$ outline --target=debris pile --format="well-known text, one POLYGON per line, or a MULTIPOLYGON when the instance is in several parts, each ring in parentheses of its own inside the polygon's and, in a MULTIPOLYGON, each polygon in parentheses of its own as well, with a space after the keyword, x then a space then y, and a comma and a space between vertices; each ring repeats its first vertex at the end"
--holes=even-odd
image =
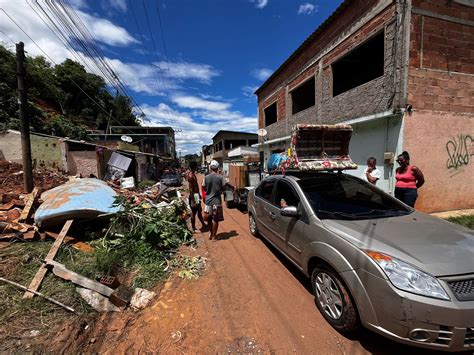
MULTIPOLYGON (((23 176, 22 165, 17 163, 3 160, 0 160, 0 203, 5 203, 4 196, 7 195, 7 200, 9 195, 20 195, 24 193, 23 186, 23 176)), ((40 192, 45 191, 62 184, 68 181, 68 176, 64 173, 43 168, 33 170, 34 185, 41 188, 40 192)))
MULTIPOLYGON (((96 179, 67 178, 59 173, 50 172, 40 177, 35 174, 42 189, 51 188, 41 194, 37 187, 31 194, 15 193, 22 189, 22 174, 20 165, 2 161, 0 180, 9 192, 1 194, 0 209, 0 241, 20 242, 54 240, 51 248, 28 286, 13 283, 6 279, 0 280, 25 291, 23 298, 42 297, 72 312, 77 312, 72 308, 39 292, 43 279, 48 272, 63 280, 74 284, 79 295, 97 311, 119 311, 131 304, 136 310, 145 307, 156 294, 143 288, 151 287, 171 269, 167 267, 180 246, 192 242, 192 234, 187 227, 186 220, 188 215, 187 206, 176 189, 168 188, 161 190, 159 184, 141 189, 112 180, 106 182, 96 179), (96 271, 102 277, 89 278, 69 269, 63 264, 54 260, 62 244, 69 244, 75 249, 96 255, 96 271), (94 240, 88 243, 83 239, 91 229, 94 240), (118 279, 127 281, 123 285, 118 279)), ((194 260, 189 264, 190 271, 185 278, 196 278, 202 271, 205 260, 194 260)))

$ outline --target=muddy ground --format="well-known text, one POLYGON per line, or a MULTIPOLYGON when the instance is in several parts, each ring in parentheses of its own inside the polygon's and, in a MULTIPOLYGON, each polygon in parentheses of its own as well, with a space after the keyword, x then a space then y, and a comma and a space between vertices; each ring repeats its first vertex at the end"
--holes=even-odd
POLYGON ((104 314, 96 320, 92 318, 64 325, 57 330, 57 335, 44 344, 44 349, 56 352, 94 352, 115 353, 134 352, 191 353, 344 353, 350 354, 373 353, 425 353, 412 348, 403 346, 367 331, 363 331, 349 338, 341 335, 328 325, 316 308, 309 283, 296 268, 287 262, 267 243, 250 235, 248 231, 247 214, 236 209, 226 210, 218 241, 209 241, 206 233, 197 233, 198 248, 194 253, 206 256, 209 260, 205 274, 195 281, 183 280, 175 276, 165 283, 158 298, 152 306, 138 313, 104 314))

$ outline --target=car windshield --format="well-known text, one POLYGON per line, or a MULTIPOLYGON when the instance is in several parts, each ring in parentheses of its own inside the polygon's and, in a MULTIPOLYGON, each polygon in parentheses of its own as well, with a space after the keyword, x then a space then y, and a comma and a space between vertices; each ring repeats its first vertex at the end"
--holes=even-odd
POLYGON ((397 200, 369 183, 351 176, 345 175, 329 174, 312 178, 307 178, 297 181, 309 202, 313 210, 320 219, 370 219, 404 215, 413 212, 397 200))
POLYGON ((179 176, 175 173, 167 173, 163 175, 162 179, 177 179, 178 177, 179 176))

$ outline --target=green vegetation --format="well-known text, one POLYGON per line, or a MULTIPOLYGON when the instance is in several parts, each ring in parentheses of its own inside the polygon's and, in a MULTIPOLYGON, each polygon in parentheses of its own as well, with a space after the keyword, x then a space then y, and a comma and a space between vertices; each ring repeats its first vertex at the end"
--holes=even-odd
POLYGON ((470 229, 474 230, 474 215, 465 215, 467 216, 452 217, 447 219, 448 221, 461 225, 470 229))
MULTIPOLYGON (((86 72, 85 68, 79 63, 69 59, 57 65, 52 65, 42 56, 26 58, 27 83, 30 121, 31 130, 36 132, 79 139, 86 139, 86 129, 105 129, 108 121, 111 116, 110 125, 126 125, 131 126, 138 125, 138 121, 132 112, 132 106, 130 98, 119 94, 115 96, 111 95, 102 77, 86 72), (99 104, 102 108, 93 102, 91 98, 99 104)), ((19 120, 16 69, 15 55, 0 44, 0 131, 8 129, 19 129, 19 120)))
POLYGON ((152 180, 142 180, 142 181, 138 183, 138 189, 142 190, 152 186, 156 184, 156 181, 152 180))
POLYGON ((123 196, 119 196, 115 203, 123 206, 122 210, 112 218, 109 230, 105 237, 101 239, 97 252, 97 267, 104 273, 115 273, 121 269, 133 270, 136 275, 133 281, 133 286, 146 288, 154 285, 165 273, 167 262, 178 249, 180 245, 191 242, 192 235, 181 217, 186 207, 183 201, 175 199, 170 207, 160 209, 151 207, 146 201, 137 205, 131 203, 123 196))

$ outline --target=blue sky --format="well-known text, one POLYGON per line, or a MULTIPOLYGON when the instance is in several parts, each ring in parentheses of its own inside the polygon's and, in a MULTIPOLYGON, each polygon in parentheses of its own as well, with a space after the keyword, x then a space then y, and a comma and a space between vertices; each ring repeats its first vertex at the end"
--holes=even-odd
MULTIPOLYGON (((170 125, 179 130, 176 136, 178 149, 183 155, 199 151, 202 145, 211 142, 211 138, 219 129, 238 130, 255 132, 257 128, 257 101, 253 93, 265 80, 337 7, 342 1, 254 0, 69 0, 99 45, 107 59, 151 121, 144 124, 161 125, 170 125), (145 10, 151 27, 151 34, 148 28, 145 10), (159 23, 157 5, 161 16, 161 28, 159 23)), ((0 0, 0 8, 10 15, 48 54, 52 60, 58 63, 73 55, 51 32, 34 11, 33 1, 17 0, 0 0)), ((12 48, 12 42, 23 41, 29 54, 42 54, 6 15, 0 10, 0 41, 12 48)), ((39 0, 40 4, 46 8, 45 0, 39 0)))

